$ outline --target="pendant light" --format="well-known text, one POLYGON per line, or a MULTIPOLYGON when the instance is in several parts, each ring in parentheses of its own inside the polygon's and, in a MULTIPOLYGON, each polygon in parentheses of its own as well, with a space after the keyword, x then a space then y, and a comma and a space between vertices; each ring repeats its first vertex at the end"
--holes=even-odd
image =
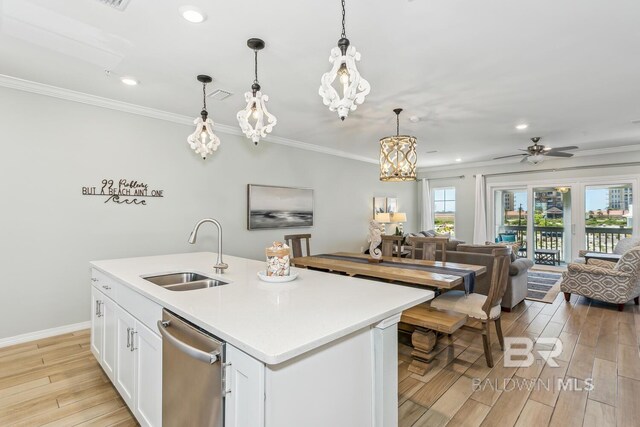
POLYGON ((196 127, 195 131, 187 139, 190 146, 195 152, 201 155, 204 160, 207 156, 217 150, 221 140, 213 133, 214 124, 212 120, 208 117, 208 113, 206 107, 206 84, 212 82, 212 77, 205 75, 198 75, 197 80, 202 83, 203 89, 203 108, 201 112, 201 116, 193 120, 196 127))
POLYGON ((267 95, 261 92, 261 87, 258 81, 258 60, 257 62, 258 51, 265 47, 265 42, 257 38, 252 38, 247 41, 247 46, 254 51, 255 78, 250 91, 245 93, 245 98, 247 102, 247 106, 236 114, 242 132, 257 145, 260 139, 265 137, 270 133, 277 122, 277 118, 268 112, 265 104, 269 99, 267 95))
POLYGON ((417 140, 414 136, 399 135, 399 114, 403 111, 400 107, 393 110, 396 115, 397 131, 396 135, 383 138, 380 141, 380 181, 416 181, 416 167, 417 157, 416 146, 417 140))
POLYGON ((360 60, 361 54, 357 52, 355 47, 350 45, 350 41, 346 38, 345 23, 345 0, 342 0, 342 31, 341 36, 336 47, 331 50, 329 60, 332 65, 332 69, 321 77, 321 85, 319 89, 319 94, 323 99, 324 105, 329 106, 330 111, 337 111, 339 118, 344 121, 350 111, 356 110, 358 104, 362 104, 370 91, 370 85, 366 79, 362 78, 356 67, 356 61, 360 60), (341 94, 332 86, 337 77, 339 83, 341 94))

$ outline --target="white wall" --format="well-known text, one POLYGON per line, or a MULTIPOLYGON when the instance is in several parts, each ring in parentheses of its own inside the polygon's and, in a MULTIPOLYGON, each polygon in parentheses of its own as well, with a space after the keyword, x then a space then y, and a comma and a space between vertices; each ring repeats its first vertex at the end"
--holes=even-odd
POLYGON ((89 320, 89 277, 88 264, 90 260, 207 250, 215 250, 215 228, 204 225, 196 245, 187 244, 188 235, 196 221, 204 217, 216 217, 224 227, 224 253, 262 260, 265 246, 291 232, 310 232, 313 236, 311 244, 313 253, 341 250, 359 250, 364 244, 374 196, 395 196, 408 217, 407 230, 414 229, 417 215, 415 183, 379 183, 376 165, 264 142, 255 148, 249 140, 221 133, 222 144, 219 151, 205 161, 189 149, 185 138, 193 129, 182 125, 0 87, 0 164, 1 224, 0 339, 26 333, 89 320), (315 227, 308 229, 248 231, 246 227, 246 186, 250 183, 314 188, 315 194, 315 227), (103 178, 139 180, 166 192, 163 199, 147 199, 147 207, 104 204, 104 198, 81 196, 82 186, 98 186, 103 178))
MULTIPOLYGON (((583 166, 640 162, 640 151, 631 146, 629 150, 613 154, 605 154, 594 156, 582 156, 569 159, 549 160, 539 165, 534 166, 517 163, 481 166, 452 168, 441 168, 437 171, 419 170, 418 177, 430 179, 431 188, 444 187, 456 187, 456 238, 469 242, 473 241, 473 234, 475 203, 475 174, 489 174, 511 172, 519 172, 527 169, 533 173, 511 174, 493 177, 487 177, 487 187, 493 183, 523 182, 533 184, 537 181, 556 180, 560 181, 575 178, 633 175, 640 175, 640 166, 618 166, 538 173, 532 171, 543 169, 583 166), (456 178, 450 179, 436 179, 440 177, 450 177, 464 175, 463 179, 456 178)), ((488 212, 486 217, 490 220, 492 213, 488 212)))

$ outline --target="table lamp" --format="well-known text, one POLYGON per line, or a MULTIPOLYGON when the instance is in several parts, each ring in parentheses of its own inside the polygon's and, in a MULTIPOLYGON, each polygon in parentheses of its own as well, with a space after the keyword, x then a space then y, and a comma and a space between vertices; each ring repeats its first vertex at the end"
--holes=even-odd
POLYGON ((397 235, 403 235, 403 223, 407 221, 406 213, 393 213, 391 216, 391 222, 393 223, 397 223, 396 232, 397 235))

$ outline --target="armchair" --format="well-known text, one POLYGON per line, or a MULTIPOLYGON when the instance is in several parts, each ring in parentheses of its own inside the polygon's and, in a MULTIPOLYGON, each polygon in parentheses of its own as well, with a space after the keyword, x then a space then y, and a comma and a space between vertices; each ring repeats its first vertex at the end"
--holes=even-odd
POLYGON ((561 290, 568 302, 572 293, 598 300, 618 304, 618 310, 622 311, 626 302, 633 299, 636 305, 640 305, 640 247, 635 247, 626 251, 617 263, 613 263, 604 261, 590 260, 589 264, 572 263, 568 265, 568 270, 563 273, 563 280, 561 284, 561 290))

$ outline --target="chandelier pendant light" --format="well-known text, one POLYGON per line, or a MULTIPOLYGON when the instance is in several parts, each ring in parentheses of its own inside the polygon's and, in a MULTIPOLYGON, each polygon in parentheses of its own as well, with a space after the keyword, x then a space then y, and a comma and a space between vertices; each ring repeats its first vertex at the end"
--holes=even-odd
POLYGON ((357 106, 363 103, 370 90, 370 83, 362 77, 357 69, 356 62, 360 61, 361 55, 346 37, 345 24, 345 0, 342 0, 342 32, 338 45, 331 50, 329 60, 332 65, 331 71, 323 74, 321 81, 321 85, 319 89, 319 94, 323 99, 324 105, 328 106, 331 111, 337 111, 339 118, 344 121, 350 111, 356 110, 357 106), (339 91, 332 86, 336 79, 338 79, 339 86, 339 91))
POLYGON ((380 181, 416 181, 416 167, 417 157, 416 146, 417 140, 414 136, 399 135, 399 115, 402 111, 401 107, 393 110, 396 115, 397 132, 395 136, 388 136, 380 140, 380 181))
POLYGON ((257 38, 252 38, 247 41, 247 46, 254 51, 255 78, 250 91, 245 93, 246 107, 237 113, 237 119, 243 133, 257 145, 260 139, 265 137, 270 133, 277 122, 276 117, 267 111, 266 103, 270 98, 261 92, 261 87, 258 81, 258 60, 257 62, 258 51, 265 47, 265 42, 257 38))
POLYGON ((212 82, 212 77, 205 75, 198 75, 197 80, 202 83, 203 89, 203 108, 200 116, 193 121, 196 126, 195 132, 188 136, 187 141, 192 149, 197 153, 201 155, 204 160, 207 156, 217 150, 221 140, 213 133, 214 123, 208 116, 206 104, 206 84, 212 82))

